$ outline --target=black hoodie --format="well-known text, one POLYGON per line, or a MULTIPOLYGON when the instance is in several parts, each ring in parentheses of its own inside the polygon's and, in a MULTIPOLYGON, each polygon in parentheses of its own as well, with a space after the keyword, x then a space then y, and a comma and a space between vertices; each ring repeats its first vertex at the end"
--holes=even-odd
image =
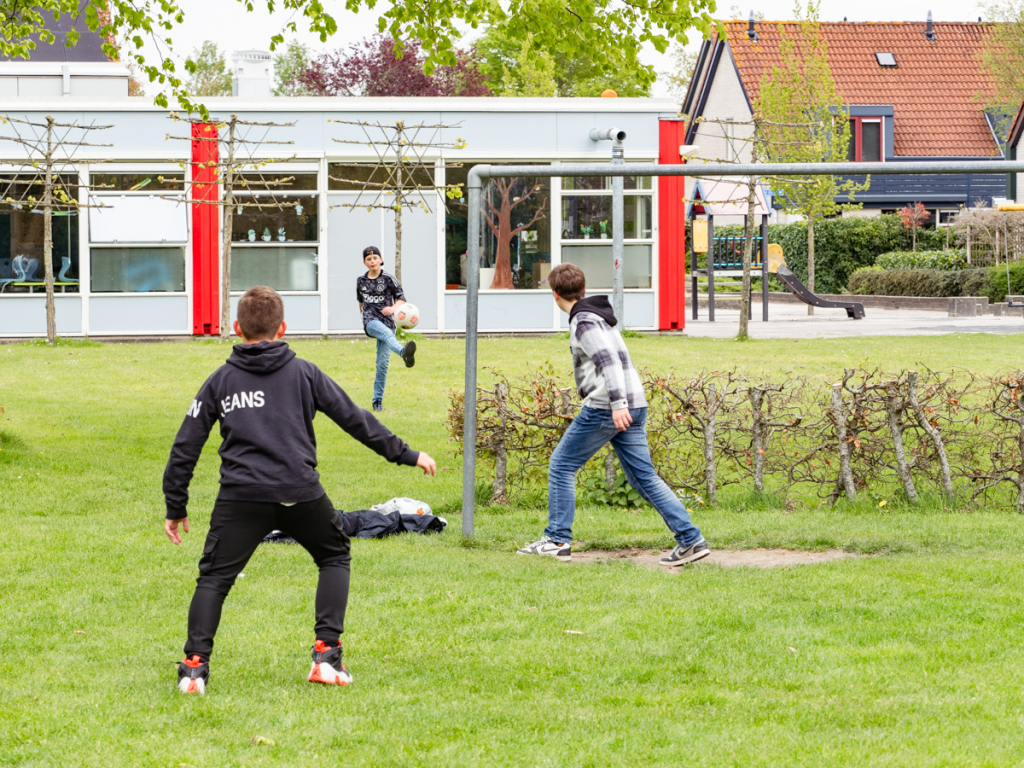
POLYGON ((569 318, 570 323, 578 312, 590 312, 595 314, 602 318, 609 326, 614 327, 617 325, 617 320, 614 314, 614 311, 608 299, 607 295, 602 294, 588 297, 576 301, 570 309, 569 318))
POLYGON ((313 420, 318 410, 324 413, 344 431, 391 462, 415 466, 419 455, 366 411, 356 406, 341 388, 312 363, 297 357, 284 341, 265 341, 235 345, 227 361, 207 379, 190 407, 172 447, 163 482, 168 519, 179 519, 187 516, 188 488, 193 472, 214 422, 219 420, 222 439, 219 499, 240 501, 299 502, 315 500, 325 493, 319 481, 313 420))

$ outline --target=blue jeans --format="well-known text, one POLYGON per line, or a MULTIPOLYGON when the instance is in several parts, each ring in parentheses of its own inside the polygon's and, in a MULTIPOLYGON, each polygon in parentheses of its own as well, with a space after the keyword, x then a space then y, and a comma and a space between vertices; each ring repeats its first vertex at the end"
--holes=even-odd
POLYGON ((618 431, 612 420, 612 411, 583 407, 566 431, 551 457, 549 465, 549 519, 545 534, 557 543, 569 543, 572 539, 571 529, 575 513, 575 474, 601 447, 610 442, 613 447, 630 485, 661 514, 677 543, 687 546, 701 540, 701 531, 691 522, 687 509, 655 471, 651 461, 646 432, 647 408, 630 409, 632 423, 626 431, 618 431))
POLYGON ((365 325, 365 330, 368 335, 377 339, 376 358, 376 371, 373 392, 373 401, 382 401, 388 373, 390 352, 393 352, 401 357, 405 349, 398 341, 394 331, 378 320, 372 320, 365 325))

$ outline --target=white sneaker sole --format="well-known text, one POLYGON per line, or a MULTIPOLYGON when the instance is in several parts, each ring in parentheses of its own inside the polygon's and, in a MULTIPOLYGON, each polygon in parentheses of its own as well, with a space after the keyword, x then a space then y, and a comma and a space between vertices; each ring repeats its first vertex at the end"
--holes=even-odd
POLYGON ((205 695, 205 682, 202 678, 195 679, 183 678, 178 681, 178 688, 181 693, 188 694, 192 694, 205 695))
POLYGON ((571 550, 566 553, 562 554, 562 548, 555 550, 540 551, 525 549, 520 549, 516 551, 516 555, 526 555, 545 556, 560 561, 571 561, 571 550))
POLYGON ((346 670, 339 672, 333 668, 330 664, 322 662, 321 664, 313 663, 308 679, 309 682, 331 685, 346 686, 352 683, 353 679, 351 674, 346 670))
POLYGON ((685 558, 675 561, 659 560, 659 564, 666 567, 676 567, 695 562, 706 557, 711 553, 710 549, 704 549, 685 558))

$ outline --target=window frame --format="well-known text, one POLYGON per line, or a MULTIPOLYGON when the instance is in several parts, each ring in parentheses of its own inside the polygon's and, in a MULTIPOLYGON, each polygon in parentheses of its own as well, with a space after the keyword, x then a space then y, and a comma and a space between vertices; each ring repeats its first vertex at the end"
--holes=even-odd
POLYGON ((850 141, 854 151, 854 157, 848 162, 884 162, 886 157, 885 134, 885 117, 881 115, 866 115, 864 116, 849 116, 848 121, 851 127, 850 141), (862 139, 864 123, 879 124, 879 160, 863 160, 863 143, 862 139))

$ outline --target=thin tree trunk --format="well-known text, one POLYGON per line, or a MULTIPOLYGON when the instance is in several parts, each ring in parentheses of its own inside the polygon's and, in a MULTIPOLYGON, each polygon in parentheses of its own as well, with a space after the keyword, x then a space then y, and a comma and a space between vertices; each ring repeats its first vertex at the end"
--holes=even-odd
POLYGON ((396 239, 395 252, 395 277, 400 285, 402 281, 402 247, 403 241, 402 214, 405 203, 404 184, 405 175, 402 154, 402 141, 403 131, 400 126, 397 134, 399 150, 397 159, 396 172, 395 209, 395 235, 396 239))
POLYGON ((742 339, 749 338, 748 329, 749 325, 750 307, 751 268, 753 239, 753 223, 756 213, 756 188, 757 180, 754 176, 748 179, 747 212, 745 219, 745 236, 743 256, 739 330, 737 338, 742 339))
POLYGON ((617 473, 615 452, 613 448, 609 446, 605 454, 604 460, 605 480, 608 491, 613 490, 617 473))
MULTIPOLYGON (((44 220, 44 245, 43 252, 45 291, 46 297, 45 305, 47 336, 48 343, 53 344, 56 338, 55 313, 55 303, 53 279, 52 252, 53 248, 52 233, 53 185, 53 132, 54 120, 53 116, 47 116, 47 138, 46 167, 43 202, 44 220)), ((70 227, 67 235, 70 237, 70 227)))
POLYGON ((762 410, 765 394, 763 390, 751 388, 747 391, 752 408, 752 462, 754 487, 757 492, 764 492, 763 479, 766 449, 764 443, 764 420, 762 410))
POLYGON ((507 487, 507 449, 506 436, 507 414, 506 401, 507 389, 504 383, 499 382, 496 386, 494 392, 499 411, 501 428, 496 436, 495 455, 495 476, 492 488, 491 504, 508 504, 507 487))
POLYGON ((708 384, 708 408, 707 417, 703 425, 703 451, 705 467, 705 479, 707 502, 710 505, 714 504, 717 490, 714 457, 714 446, 716 427, 716 412, 719 404, 716 395, 716 388, 715 384, 708 384))
POLYGON ((931 424, 918 399, 918 371, 909 371, 907 375, 909 400, 912 411, 919 425, 929 437, 935 449, 940 465, 943 489, 947 496, 953 496, 954 492, 951 477, 951 472, 943 441, 940 432, 931 424))
POLYGON ((847 434, 847 423, 842 394, 843 383, 832 385, 831 405, 836 431, 836 436, 838 443, 840 466, 839 482, 843 488, 849 501, 856 501, 857 493, 852 472, 851 449, 847 434))
POLYGON ((901 407, 898 389, 898 382, 892 381, 886 389, 886 409, 888 425, 893 441, 897 471, 909 501, 913 503, 918 502, 918 497, 911 473, 907 462, 903 438, 903 430, 900 421, 900 415, 901 407))
MULTIPOLYGON (((815 259, 814 236, 814 220, 813 216, 808 216, 807 227, 808 249, 808 280, 807 287, 810 293, 815 293, 815 259)), ((814 315, 814 307, 808 304, 807 311, 808 316, 814 315)))

